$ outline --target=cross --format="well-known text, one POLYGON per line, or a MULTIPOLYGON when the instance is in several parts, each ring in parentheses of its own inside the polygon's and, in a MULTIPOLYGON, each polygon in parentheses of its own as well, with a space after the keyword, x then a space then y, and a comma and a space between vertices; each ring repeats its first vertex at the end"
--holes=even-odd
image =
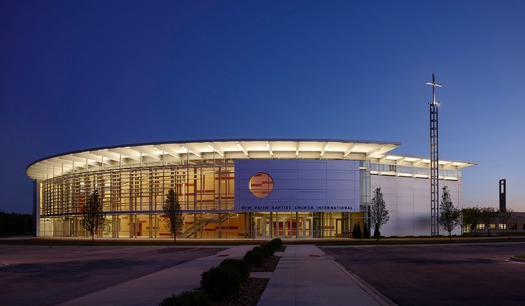
POLYGON ((433 86, 433 100, 432 105, 436 105, 437 104, 435 96, 435 88, 438 87, 442 87, 442 85, 435 82, 435 76, 436 75, 432 74, 432 82, 426 82, 427 85, 429 85, 433 86))

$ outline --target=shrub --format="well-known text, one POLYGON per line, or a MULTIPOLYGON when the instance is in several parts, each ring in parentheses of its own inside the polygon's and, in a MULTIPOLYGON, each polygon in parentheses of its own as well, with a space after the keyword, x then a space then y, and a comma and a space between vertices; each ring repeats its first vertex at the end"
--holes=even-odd
POLYGON ((368 224, 367 226, 366 222, 364 225, 363 238, 370 238, 370 229, 368 224))
POLYGON ((271 244, 267 243, 262 245, 261 244, 261 248, 265 249, 266 251, 269 255, 270 256, 274 255, 275 249, 274 251, 274 247, 271 244))
POLYGON ((254 251, 259 252, 262 254, 264 259, 268 258, 270 255, 267 249, 266 249, 261 246, 257 246, 253 248, 254 251))
POLYGON ((240 291, 241 277, 239 273, 232 267, 227 265, 219 265, 219 266, 212 268, 207 271, 202 273, 201 278, 201 288, 212 300, 217 301, 233 298, 239 295, 240 291))
POLYGON ((207 295, 201 291, 197 290, 193 291, 189 291, 183 292, 177 295, 173 295, 164 299, 159 305, 160 306, 195 306, 207 306, 212 305, 207 295))
POLYGON ((281 248, 283 244, 281 239, 279 238, 275 238, 271 240, 270 243, 274 248, 276 250, 280 249, 281 248))
POLYGON ((352 232, 352 237, 355 238, 362 238, 363 235, 362 234, 360 224, 359 222, 358 222, 354 224, 354 228, 352 232))
POLYGON ((250 274, 250 267, 248 263, 245 261, 246 260, 229 258, 230 259, 226 259, 221 262, 221 265, 225 265, 229 266, 233 268, 239 273, 241 280, 241 282, 244 282, 249 278, 250 274))
POLYGON ((264 261, 264 256, 261 252, 251 249, 253 250, 248 251, 243 258, 244 261, 251 267, 256 266, 254 267, 259 267, 263 265, 264 261))

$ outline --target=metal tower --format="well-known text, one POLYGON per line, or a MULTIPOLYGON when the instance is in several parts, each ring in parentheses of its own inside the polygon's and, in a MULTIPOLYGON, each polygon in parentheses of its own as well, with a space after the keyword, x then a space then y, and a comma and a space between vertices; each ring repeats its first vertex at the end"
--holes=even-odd
POLYGON ((442 85, 436 83, 434 74, 432 74, 432 82, 426 82, 426 84, 432 86, 432 91, 433 99, 431 103, 429 103, 430 113, 430 184, 431 206, 431 235, 435 236, 439 235, 439 224, 438 220, 439 216, 439 161, 438 138, 438 108, 439 102, 436 101, 436 96, 435 91, 436 87, 442 87, 442 85))
POLYGON ((499 199, 500 213, 505 213, 506 211, 506 179, 500 179, 499 182, 499 199))

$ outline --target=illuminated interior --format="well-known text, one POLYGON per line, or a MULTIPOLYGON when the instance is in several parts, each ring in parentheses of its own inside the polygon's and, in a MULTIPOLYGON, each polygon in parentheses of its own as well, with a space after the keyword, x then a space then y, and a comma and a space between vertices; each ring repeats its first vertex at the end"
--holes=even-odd
MULTIPOLYGON (((352 229, 358 224, 363 232, 371 191, 370 176, 393 176, 399 178, 423 179, 428 178, 428 159, 386 154, 400 144, 379 142, 295 140, 225 140, 132 145, 88 150, 68 153, 39 160, 30 165, 26 172, 35 182, 35 194, 38 222, 37 236, 50 237, 87 237, 88 233, 82 227, 80 222, 87 197, 96 189, 100 195, 106 220, 105 228, 96 236, 111 238, 171 238, 170 233, 163 219, 162 205, 170 188, 176 191, 184 218, 184 226, 179 237, 188 238, 344 237, 351 237, 352 229), (235 171, 234 162, 239 159, 256 159, 355 160, 360 161, 361 182, 360 212, 273 212, 263 211, 238 213, 235 209, 235 171)), ((271 194, 275 183, 267 173, 255 173, 249 183, 249 190, 258 198, 263 198, 271 194)), ((461 169, 474 164, 440 160, 440 179, 454 181, 461 180, 461 169)))

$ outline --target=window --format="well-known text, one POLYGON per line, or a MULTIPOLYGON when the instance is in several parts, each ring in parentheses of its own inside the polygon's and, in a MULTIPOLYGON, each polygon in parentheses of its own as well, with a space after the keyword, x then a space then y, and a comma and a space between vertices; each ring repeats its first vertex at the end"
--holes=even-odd
POLYGON ((509 230, 517 230, 517 224, 515 223, 511 224, 509 224, 509 230))
POLYGON ((505 230, 506 228, 506 224, 498 224, 498 229, 501 230, 505 230))
POLYGON ((489 230, 495 230, 496 228, 496 224, 489 224, 489 230))
POLYGON ((485 228, 485 224, 476 224, 476 230, 484 230, 485 228))

